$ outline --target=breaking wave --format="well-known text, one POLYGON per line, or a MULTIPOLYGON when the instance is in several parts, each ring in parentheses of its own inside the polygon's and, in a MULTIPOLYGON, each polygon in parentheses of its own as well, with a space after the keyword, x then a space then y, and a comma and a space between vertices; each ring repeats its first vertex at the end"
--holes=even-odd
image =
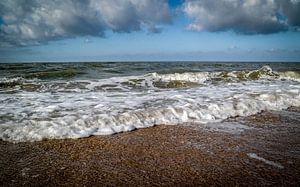
MULTIPOLYGON (((128 90, 136 88, 180 88, 193 87, 214 84, 219 84, 233 82, 264 80, 286 80, 286 79, 300 82, 300 71, 292 71, 278 72, 274 71, 268 66, 263 66, 262 68, 250 71, 210 72, 191 72, 167 74, 151 73, 139 76, 134 76, 114 77, 106 79, 78 80, 53 80, 49 81, 40 79, 34 76, 32 79, 27 78, 33 75, 31 74, 26 78, 22 77, 6 78, 0 78, 0 89, 18 89, 28 91, 41 91, 45 92, 49 91, 53 92, 58 91, 87 91, 94 90, 105 91, 128 90)), ((57 77, 57 74, 52 75, 57 77)))
POLYGON ((292 106, 300 106, 300 96, 299 71, 274 72, 268 65, 259 69, 250 71, 189 72, 166 74, 153 73, 137 76, 114 77, 101 79, 71 80, 43 80, 35 78, 31 79, 19 77, 15 78, 1 78, 0 83, 0 105, 5 107, 0 107, 0 139, 13 142, 26 141, 34 141, 54 138, 58 139, 87 137, 93 135, 105 135, 132 130, 138 128, 143 128, 159 124, 171 124, 193 123, 200 124, 221 121, 230 117, 252 115, 264 110, 280 110, 292 106))

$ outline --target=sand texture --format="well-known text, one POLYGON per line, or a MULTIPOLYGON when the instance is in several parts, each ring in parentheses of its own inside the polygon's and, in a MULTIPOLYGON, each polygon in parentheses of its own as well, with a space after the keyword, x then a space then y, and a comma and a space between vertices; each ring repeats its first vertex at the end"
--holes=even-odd
POLYGON ((229 119, 222 124, 206 125, 195 124, 171 126, 161 125, 149 128, 108 136, 95 136, 87 138, 72 140, 48 140, 28 143, 12 143, 0 141, 0 186, 136 186, 236 186, 297 186, 300 182, 300 108, 289 108, 291 109, 279 112, 264 112, 250 117, 229 119), (226 127, 226 123, 234 125, 226 127))

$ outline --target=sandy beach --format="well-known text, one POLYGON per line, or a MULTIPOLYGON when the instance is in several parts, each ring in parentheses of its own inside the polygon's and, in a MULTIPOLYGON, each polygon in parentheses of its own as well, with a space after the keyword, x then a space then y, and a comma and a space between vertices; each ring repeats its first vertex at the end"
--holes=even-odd
POLYGON ((76 0, 0 0, 0 187, 41 186, 59 187, 64 186, 150 186, 271 186, 300 186, 300 0, 76 0))
POLYGON ((300 181, 300 117, 299 108, 291 108, 281 112, 264 112, 250 117, 230 119, 220 125, 198 126, 194 125, 178 126, 169 126, 161 125, 150 128, 141 129, 131 132, 118 134, 110 136, 96 136, 80 139, 50 140, 28 143, 16 143, 0 142, 0 186, 104 186, 108 185, 117 186, 188 186, 192 185, 215 186, 297 186, 300 181), (226 128, 226 123, 235 124, 226 128))

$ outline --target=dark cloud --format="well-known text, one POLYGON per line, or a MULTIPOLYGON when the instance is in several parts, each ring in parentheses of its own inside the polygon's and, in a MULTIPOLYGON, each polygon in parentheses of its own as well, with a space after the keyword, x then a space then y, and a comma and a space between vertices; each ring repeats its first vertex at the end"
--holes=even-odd
POLYGON ((293 26, 300 27, 300 0, 281 0, 280 3, 280 7, 283 14, 286 18, 288 23, 289 24, 293 26))
POLYGON ((189 18, 190 18, 194 21, 186 28, 193 31, 212 31, 214 32, 219 31, 232 30, 239 33, 248 34, 266 34, 286 31, 292 27, 296 27, 299 26, 300 12, 300 4, 299 0, 220 0, 216 1, 208 0, 186 0, 183 6, 183 10, 189 18))
POLYGON ((13 46, 19 46, 34 45, 46 42, 52 40, 56 40, 68 37, 85 36, 103 36, 105 31, 109 29, 115 32, 127 32, 136 31, 146 27, 149 31, 158 32, 157 25, 166 24, 170 23, 171 19, 170 12, 167 2, 163 0, 62 0, 0 0, 0 17, 3 22, 0 26, 0 46, 4 47, 13 46))

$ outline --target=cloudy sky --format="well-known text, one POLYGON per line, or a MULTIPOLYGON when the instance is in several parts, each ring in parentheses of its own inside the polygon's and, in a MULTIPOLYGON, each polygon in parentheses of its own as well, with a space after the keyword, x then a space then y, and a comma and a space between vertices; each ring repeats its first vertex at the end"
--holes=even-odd
POLYGON ((153 0, 43 0, 0 0, 0 62, 33 61, 89 61, 172 60, 197 60, 228 61, 232 60, 239 61, 255 61, 259 60, 268 61, 300 61, 300 0, 153 0))

